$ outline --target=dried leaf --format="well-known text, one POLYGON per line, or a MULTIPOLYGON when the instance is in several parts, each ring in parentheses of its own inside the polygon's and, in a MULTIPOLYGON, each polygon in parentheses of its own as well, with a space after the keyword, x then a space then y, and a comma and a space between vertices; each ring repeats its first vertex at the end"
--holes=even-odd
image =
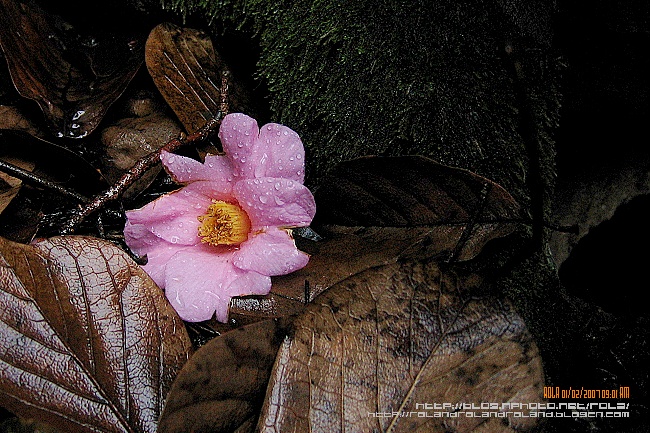
POLYGON ((427 408, 423 405, 468 403, 541 402, 543 379, 542 367, 536 346, 510 303, 495 298, 476 296, 483 279, 476 273, 456 271, 453 267, 439 265, 436 261, 395 263, 362 272, 336 285, 316 299, 294 323, 295 331, 287 337, 280 348, 267 393, 267 398, 258 425, 258 431, 267 432, 289 431, 312 432, 348 431, 417 432, 441 431, 452 432, 511 432, 525 430, 535 425, 535 419, 509 416, 505 418, 435 417, 433 407, 427 408), (417 413, 428 413, 427 418, 417 413))
POLYGON ((182 433, 190 431, 231 432, 238 428, 244 429, 254 425, 261 406, 265 391, 278 348, 284 335, 282 326, 272 319, 238 328, 215 338, 200 348, 182 369, 172 387, 163 413, 160 420, 159 433, 182 433))
POLYGON ((257 315, 275 317, 297 314, 314 298, 333 285, 370 268, 408 259, 433 259, 451 262, 469 260, 477 256, 489 241, 509 235, 521 227, 520 208, 514 199, 498 184, 468 171, 441 165, 427 158, 416 156, 401 157, 365 157, 340 164, 316 191, 317 214, 313 225, 326 240, 318 242, 302 241, 299 247, 311 255, 310 261, 306 267, 292 274, 274 279, 272 293, 264 297, 232 298, 231 315, 241 318, 257 315))
POLYGON ((57 237, 28 246, 0 239, 0 365, 0 404, 23 417, 39 419, 61 429, 83 432, 154 432, 169 388, 177 373, 189 357, 190 342, 182 322, 168 304, 161 291, 145 273, 120 249, 107 242, 88 237, 57 237))
MULTIPOLYGON (((158 89, 184 126, 188 133, 195 132, 205 125, 206 121, 216 116, 220 109, 222 71, 231 69, 215 50, 208 34, 199 30, 179 27, 171 23, 163 23, 152 29, 145 46, 145 60, 148 70, 158 89)), ((235 75, 231 74, 228 79, 228 101, 231 112, 240 111, 252 114, 251 97, 235 75)))
POLYGON ((76 33, 73 26, 56 16, 49 14, 31 0, 17 2, 10 0, 1 0, 0 5, 0 42, 6 58, 14 85, 22 96, 36 101, 50 124, 54 134, 74 138, 84 137, 95 129, 112 103, 120 96, 142 63, 142 46, 135 35, 108 35, 104 37, 90 38, 76 33))

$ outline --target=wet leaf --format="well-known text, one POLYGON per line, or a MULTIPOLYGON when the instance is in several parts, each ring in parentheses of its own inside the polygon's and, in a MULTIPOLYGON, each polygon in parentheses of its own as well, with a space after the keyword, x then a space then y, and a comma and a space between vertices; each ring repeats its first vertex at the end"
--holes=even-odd
POLYGON ((183 368, 179 374, 169 394, 168 400, 160 420, 159 433, 182 433, 190 431, 231 432, 238 428, 244 429, 254 426, 257 416, 262 405, 265 391, 278 348, 284 336, 284 329, 277 321, 268 320, 238 328, 213 339, 199 349, 183 368))
POLYGON ((0 404, 22 417, 39 419, 63 430, 86 432, 154 432, 169 388, 177 373, 189 357, 190 343, 182 322, 168 304, 160 290, 144 272, 120 249, 107 242, 87 237, 57 237, 28 246, 0 239, 0 365, 0 404))
POLYGON ((76 32, 73 26, 55 15, 48 14, 33 1, 16 2, 9 0, 1 0, 0 5, 0 42, 6 58, 14 85, 22 96, 36 101, 50 124, 53 134, 73 138, 85 137, 94 130, 110 106, 122 93, 142 63, 142 44, 138 39, 138 35, 123 35, 113 34, 94 37, 76 32))
POLYGON ((316 191, 317 214, 313 225, 324 240, 317 242, 298 239, 300 249, 312 255, 306 267, 294 273, 274 279, 272 293, 265 297, 232 298, 231 315, 241 318, 258 315, 274 317, 297 314, 314 298, 333 285, 370 268, 408 259, 435 259, 443 262, 466 261, 476 257, 489 241, 506 236, 521 228, 520 208, 516 201, 498 184, 468 171, 441 165, 427 158, 416 156, 400 157, 366 157, 340 164, 316 191))
POLYGON ((535 424, 535 418, 508 418, 435 417, 434 410, 422 405, 468 403, 541 402, 543 379, 541 361, 535 344, 520 318, 509 303, 497 298, 480 295, 481 275, 431 261, 409 261, 368 269, 339 283, 317 298, 294 323, 295 330, 285 339, 279 351, 258 425, 258 431, 267 432, 289 431, 320 432, 339 431, 444 432, 510 432, 526 430, 535 424), (428 418, 413 414, 405 416, 399 415, 408 412, 427 412, 428 418))
MULTIPOLYGON (((199 30, 188 28, 183 28, 171 23, 161 23, 152 30, 147 40, 145 48, 145 60, 148 70, 158 89, 184 126, 188 133, 195 132, 205 125, 206 121, 216 116, 220 109, 222 72, 230 69, 222 57, 215 50, 208 34, 199 30)), ((230 74, 228 81, 228 100, 230 112, 242 111, 252 115, 251 99, 250 95, 235 74, 230 74)))

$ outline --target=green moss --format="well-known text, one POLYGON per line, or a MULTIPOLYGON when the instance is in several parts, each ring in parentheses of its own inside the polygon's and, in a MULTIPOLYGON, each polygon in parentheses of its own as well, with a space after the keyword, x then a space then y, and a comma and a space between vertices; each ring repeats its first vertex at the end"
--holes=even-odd
POLYGON ((548 48, 550 30, 542 28, 532 11, 515 10, 500 6, 500 2, 470 2, 410 0, 354 1, 314 0, 310 2, 254 0, 243 1, 163 0, 164 5, 186 15, 202 16, 222 29, 244 30, 259 38, 262 53, 258 63, 258 78, 266 83, 270 92, 270 105, 274 118, 299 132, 305 143, 309 158, 308 182, 314 185, 337 162, 359 156, 373 154, 392 155, 415 154, 429 156, 442 163, 469 169, 499 182, 526 206, 531 195, 531 178, 538 178, 547 192, 554 176, 552 132, 558 115, 557 67, 548 48), (515 55, 506 55, 506 46, 514 47, 515 55), (540 167, 531 169, 531 160, 541 161, 540 167), (522 113, 533 121, 526 127, 522 113))

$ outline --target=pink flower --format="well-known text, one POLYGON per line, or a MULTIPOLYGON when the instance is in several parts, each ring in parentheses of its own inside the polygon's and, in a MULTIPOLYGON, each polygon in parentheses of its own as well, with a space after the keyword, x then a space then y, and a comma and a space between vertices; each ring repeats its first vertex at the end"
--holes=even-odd
POLYGON ((127 245, 138 255, 147 255, 148 261, 144 268, 157 284, 164 289, 167 297, 182 319, 189 321, 209 320, 216 312, 217 321, 227 322, 229 300, 234 296, 267 294, 271 288, 270 276, 283 275, 304 267, 308 261, 308 255, 298 250, 288 228, 310 225, 315 213, 315 203, 312 194, 304 185, 304 148, 299 136, 289 128, 278 124, 268 124, 259 129, 255 120, 241 113, 233 113, 223 118, 219 134, 226 155, 207 155, 204 163, 166 152, 161 155, 162 164, 177 182, 185 184, 181 189, 161 197, 137 210, 128 211, 124 232, 127 245))

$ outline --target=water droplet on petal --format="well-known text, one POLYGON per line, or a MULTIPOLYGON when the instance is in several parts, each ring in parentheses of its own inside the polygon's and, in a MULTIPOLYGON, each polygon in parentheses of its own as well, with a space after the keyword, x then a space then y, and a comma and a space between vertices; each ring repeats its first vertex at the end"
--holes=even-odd
POLYGON ((297 154, 296 157, 297 161, 298 160, 302 159, 302 155, 301 154, 297 154))
POLYGON ((279 197, 279 196, 275 196, 274 198, 276 205, 282 205, 286 203, 279 197))
POLYGON ((288 131, 285 130, 283 133, 285 136, 289 135, 288 131))
POLYGON ((242 148, 244 147, 244 143, 240 141, 240 142, 237 143, 237 147, 242 148))
POLYGON ((169 164, 170 163, 173 163, 175 159, 174 156, 170 156, 168 159, 169 164))
POLYGON ((264 195, 260 195, 262 196, 259 196, 259 201, 264 204, 268 202, 268 197, 264 195))
POLYGON ((170 242, 173 244, 176 244, 181 239, 177 236, 173 236, 170 238, 170 242))

